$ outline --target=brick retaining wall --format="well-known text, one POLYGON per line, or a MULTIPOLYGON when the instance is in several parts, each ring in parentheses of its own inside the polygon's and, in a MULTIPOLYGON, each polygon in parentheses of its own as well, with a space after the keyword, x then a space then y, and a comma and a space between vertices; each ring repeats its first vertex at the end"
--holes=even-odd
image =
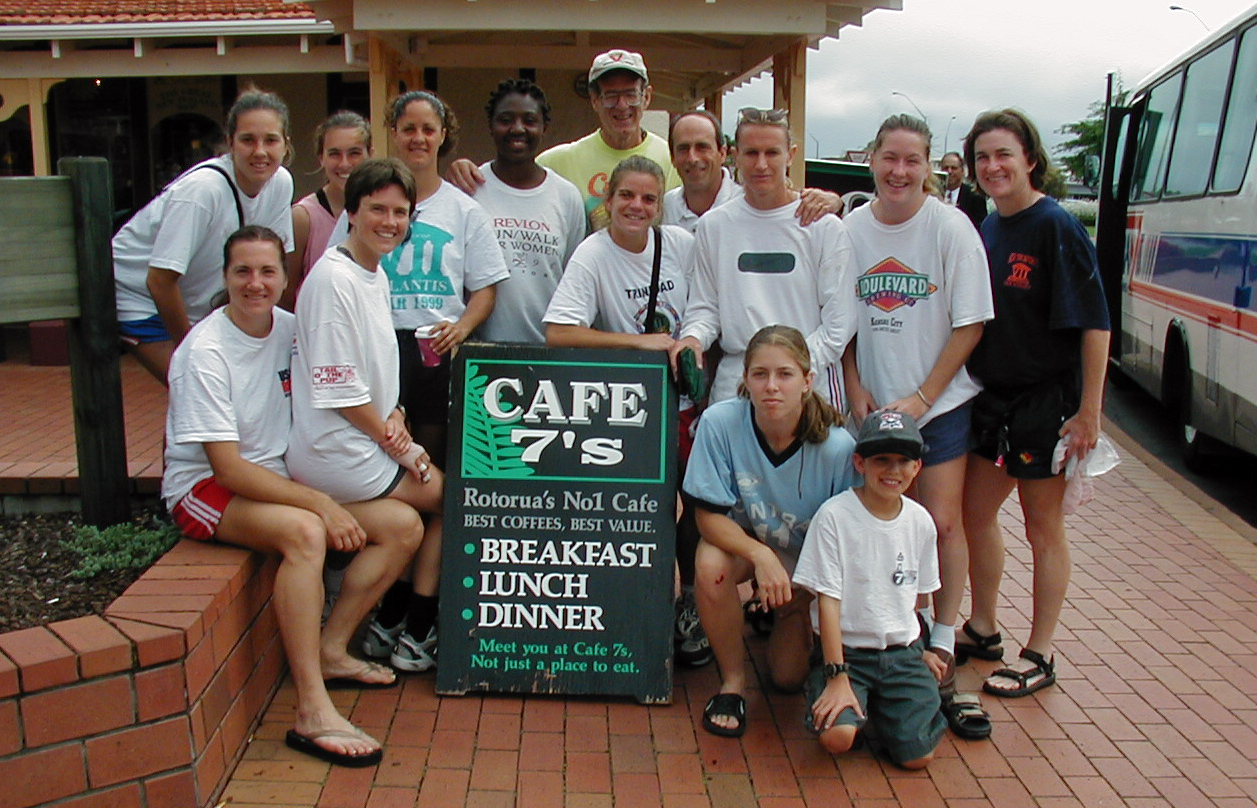
POLYGON ((89 616, 0 635, 0 808, 27 808, 43 805, 71 808, 177 808, 210 805, 221 790, 283 674, 284 656, 270 599, 277 561, 240 549, 185 540, 176 545, 99 616, 89 616))

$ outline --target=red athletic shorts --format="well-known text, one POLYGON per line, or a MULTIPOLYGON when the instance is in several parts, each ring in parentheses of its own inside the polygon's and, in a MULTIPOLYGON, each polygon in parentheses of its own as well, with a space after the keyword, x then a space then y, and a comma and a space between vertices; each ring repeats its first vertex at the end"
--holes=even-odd
POLYGON ((205 541, 213 538, 226 507, 235 494, 217 483, 213 476, 199 481, 192 489, 174 508, 171 514, 174 522, 188 538, 205 541))

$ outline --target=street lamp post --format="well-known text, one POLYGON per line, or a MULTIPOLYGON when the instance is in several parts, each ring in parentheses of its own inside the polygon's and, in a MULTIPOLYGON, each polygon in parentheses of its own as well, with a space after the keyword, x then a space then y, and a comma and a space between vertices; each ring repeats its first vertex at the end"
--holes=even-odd
POLYGON ((946 155, 948 152, 950 129, 957 116, 952 114, 945 131, 945 138, 943 154, 946 155))
POLYGON ((917 104, 907 95, 898 91, 892 91, 891 96, 899 96, 905 99, 914 109, 923 121, 928 124, 928 119, 917 104))
POLYGON ((1208 33, 1212 31, 1211 27, 1206 24, 1196 12, 1189 8, 1178 5, 1170 5, 1168 10, 1175 11, 1182 11, 1191 14, 1205 29, 1208 33))

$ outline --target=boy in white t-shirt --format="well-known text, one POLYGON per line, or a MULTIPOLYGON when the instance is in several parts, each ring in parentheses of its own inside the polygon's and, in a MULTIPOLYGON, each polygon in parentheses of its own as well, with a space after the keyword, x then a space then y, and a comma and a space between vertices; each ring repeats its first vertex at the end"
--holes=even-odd
POLYGON ((947 667, 928 645, 916 611, 917 595, 936 591, 940 585, 934 523, 926 509, 903 495, 921 469, 924 444, 915 422, 908 414, 885 410, 868 415, 862 423, 853 459, 856 470, 864 476, 863 486, 847 490, 824 503, 811 522, 793 578, 794 583, 817 594, 813 624, 819 626, 821 653, 805 687, 808 704, 805 722, 818 734, 822 747, 834 754, 850 750, 861 728, 900 767, 919 770, 929 764, 947 723, 940 712, 938 684, 947 667))

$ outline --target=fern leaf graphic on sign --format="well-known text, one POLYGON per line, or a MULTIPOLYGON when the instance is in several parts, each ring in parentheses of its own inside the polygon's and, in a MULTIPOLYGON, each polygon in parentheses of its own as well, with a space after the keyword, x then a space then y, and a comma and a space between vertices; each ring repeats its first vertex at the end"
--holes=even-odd
POLYGON ((463 428, 463 476, 468 477, 515 479, 531 477, 536 471, 520 459, 524 448, 511 441, 511 430, 521 421, 519 416, 507 423, 498 422, 490 417, 482 402, 489 378, 481 372, 477 364, 468 363, 465 390, 463 428))

